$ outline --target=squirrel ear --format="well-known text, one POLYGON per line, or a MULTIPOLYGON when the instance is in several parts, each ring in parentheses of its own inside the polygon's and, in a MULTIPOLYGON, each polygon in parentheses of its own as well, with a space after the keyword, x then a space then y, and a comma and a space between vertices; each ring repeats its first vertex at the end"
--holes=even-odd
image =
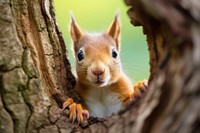
POLYGON ((114 20, 111 25, 107 32, 107 34, 113 38, 116 42, 117 48, 119 50, 120 45, 119 47, 120 43, 119 45, 120 41, 119 43, 120 39, 120 26, 119 17, 119 13, 116 13, 114 20))
POLYGON ((80 38, 81 38, 83 34, 81 30, 78 25, 77 25, 73 16, 72 14, 71 16, 71 20, 70 33, 72 38, 75 44, 80 38))

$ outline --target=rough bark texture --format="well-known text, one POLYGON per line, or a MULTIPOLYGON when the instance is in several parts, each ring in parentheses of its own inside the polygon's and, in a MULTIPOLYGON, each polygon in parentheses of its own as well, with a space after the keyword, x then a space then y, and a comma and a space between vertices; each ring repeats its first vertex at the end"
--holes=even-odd
POLYGON ((59 132, 58 128, 55 123, 57 122, 56 114, 50 114, 55 110, 59 110, 50 103, 49 97, 54 102, 55 102, 61 107, 63 101, 67 99, 67 96, 76 97, 72 90, 75 83, 75 79, 70 70, 70 66, 66 56, 66 48, 61 34, 56 24, 53 3, 52 1, 42 1, 38 0, 34 1, 30 0, 4 0, 0 2, 0 45, 1 43, 0 52, 0 107, 0 132, 5 133, 10 133, 17 132, 15 133, 36 132, 49 132, 48 130, 52 130, 51 132, 59 132))
POLYGON ((144 34, 146 34, 150 55, 150 83, 149 90, 143 98, 136 102, 129 105, 118 114, 107 119, 103 119, 91 118, 80 126, 70 123, 67 117, 67 113, 60 113, 59 107, 67 97, 72 97, 79 102, 81 101, 73 90, 75 79, 71 72, 69 62, 66 55, 66 50, 62 35, 60 32, 56 23, 52 0, 1 0, 0 3, 0 92, 0 133, 38 133, 55 133, 78 132, 112 132, 119 133, 123 132, 128 133, 133 132, 138 133, 157 132, 196 133, 200 132, 200 108, 199 104, 200 100, 200 19, 200 0, 170 0, 166 1, 162 0, 125 0, 126 4, 132 6, 128 13, 131 19, 132 24, 136 26, 143 26, 144 34), (57 104, 52 104, 49 99, 57 104))

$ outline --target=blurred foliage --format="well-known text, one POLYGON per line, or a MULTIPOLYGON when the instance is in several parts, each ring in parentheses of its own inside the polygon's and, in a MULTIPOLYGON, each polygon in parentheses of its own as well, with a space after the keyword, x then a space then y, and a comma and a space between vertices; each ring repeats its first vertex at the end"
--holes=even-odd
POLYGON ((135 27, 131 25, 129 17, 127 15, 128 7, 124 4, 122 0, 102 0, 98 1, 94 0, 54 0, 57 20, 60 28, 63 34, 65 42, 67 46, 68 54, 73 68, 75 68, 74 58, 73 57, 73 53, 71 50, 71 41, 69 31, 70 16, 70 12, 72 12, 76 20, 79 25, 84 31, 93 32, 99 32, 106 30, 113 20, 115 14, 118 10, 120 12, 121 26, 122 29, 121 34, 121 57, 123 68, 126 74, 131 78, 134 83, 140 80, 147 79, 149 75, 149 55, 147 46, 146 41, 146 37, 143 35, 141 27, 135 27))

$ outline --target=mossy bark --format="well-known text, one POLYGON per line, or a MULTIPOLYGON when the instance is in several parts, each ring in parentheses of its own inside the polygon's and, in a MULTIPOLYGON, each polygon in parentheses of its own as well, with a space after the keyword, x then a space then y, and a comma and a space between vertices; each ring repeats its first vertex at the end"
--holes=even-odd
POLYGON ((129 105, 116 115, 106 119, 91 118, 80 126, 70 123, 66 113, 61 113, 60 108, 64 100, 70 97, 74 98, 78 103, 82 101, 73 90, 75 83, 75 79, 71 72, 70 64, 67 58, 65 45, 55 19, 55 14, 52 0, 1 0, 0 5, 0 54, 0 133, 38 133, 54 133, 77 132, 128 132, 145 133, 150 132, 154 133, 173 132, 179 133, 200 132, 199 124, 200 118, 200 106, 198 106, 200 99, 200 44, 200 14, 200 2, 184 0, 165 1, 161 0, 125 0, 126 4, 131 7, 128 13, 131 19, 132 24, 136 26, 142 26, 144 33, 147 37, 147 43, 149 48, 150 58, 150 84, 148 92, 138 101, 129 105))

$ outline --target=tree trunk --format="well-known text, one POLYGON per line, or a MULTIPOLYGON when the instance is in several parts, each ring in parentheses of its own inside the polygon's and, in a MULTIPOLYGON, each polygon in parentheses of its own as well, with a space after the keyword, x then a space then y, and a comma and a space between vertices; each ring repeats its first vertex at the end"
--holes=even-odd
POLYGON ((133 132, 138 133, 157 132, 161 133, 165 132, 188 133, 192 132, 196 133, 200 132, 200 106, 198 105, 200 101, 200 27, 200 1, 176 0, 172 1, 154 0, 125 0, 126 4, 132 6, 128 13, 131 19, 132 24, 136 26, 143 26, 144 34, 147 34, 147 40, 150 56, 150 67, 149 90, 139 101, 132 103, 118 113, 120 114, 105 119, 91 118, 80 126, 70 123, 66 113, 60 113, 59 107, 61 107, 64 100, 70 97, 81 103, 81 100, 73 90, 75 83, 75 79, 71 72, 71 68, 66 55, 66 50, 64 41, 56 22, 54 8, 52 0, 1 0, 0 3, 0 70, 0 133, 55 133, 78 132, 124 132, 129 133, 133 132))

